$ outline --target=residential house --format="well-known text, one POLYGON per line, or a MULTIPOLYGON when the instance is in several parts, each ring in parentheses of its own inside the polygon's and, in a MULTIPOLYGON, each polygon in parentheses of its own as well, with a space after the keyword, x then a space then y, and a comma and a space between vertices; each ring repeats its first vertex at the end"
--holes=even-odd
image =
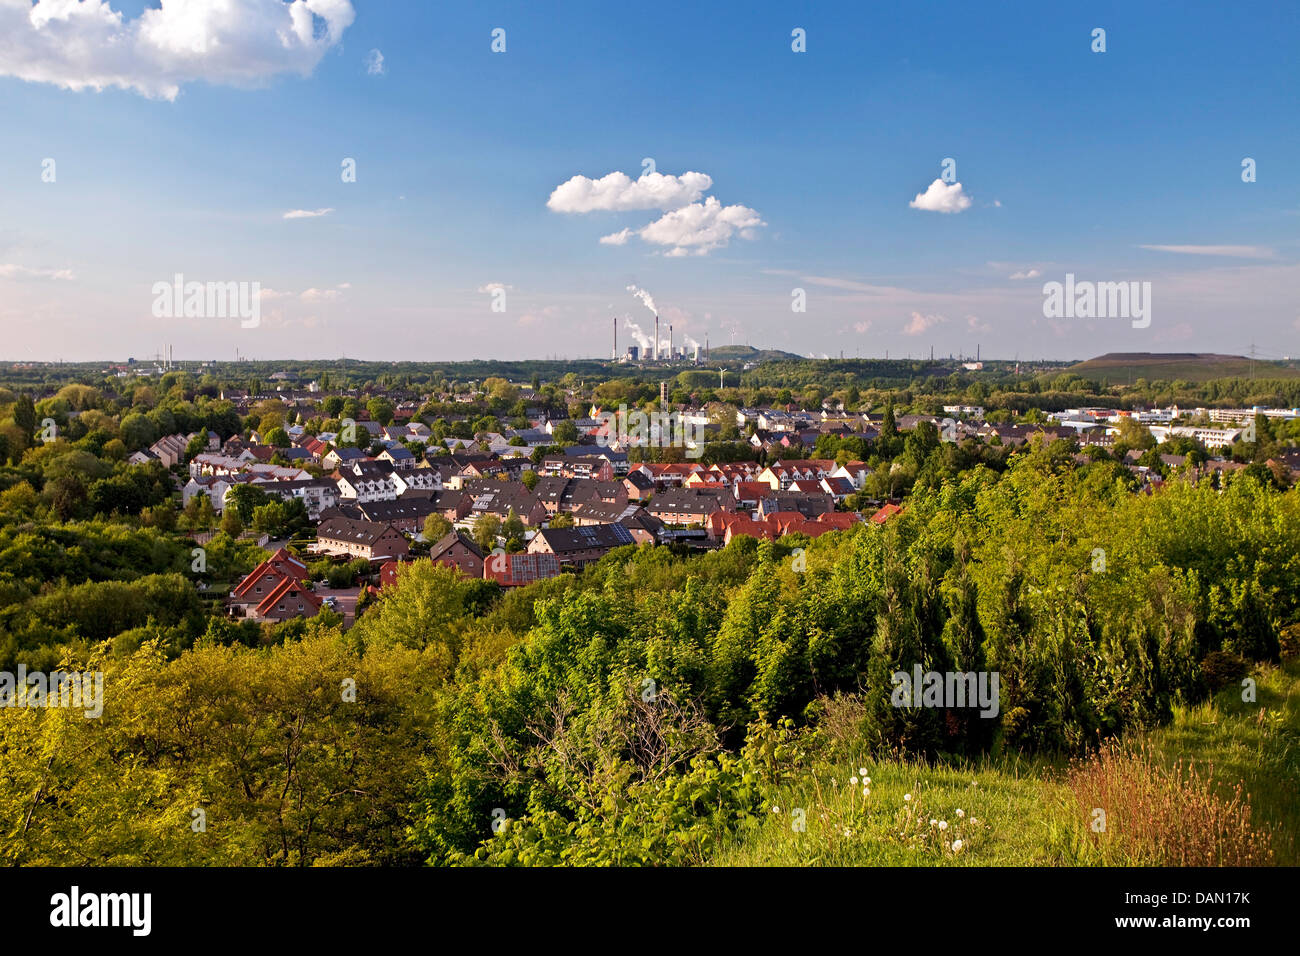
POLYGON ((622 524, 605 524, 565 529, 542 528, 534 536, 527 547, 530 554, 553 554, 562 565, 583 566, 598 560, 614 548, 636 544, 631 531, 622 524))
POLYGON ((503 553, 495 553, 489 556, 484 563, 483 577, 507 588, 523 586, 537 581, 556 577, 562 572, 559 558, 553 553, 532 553, 524 552, 511 554, 503 553))
POLYGON ((341 555, 354 558, 361 557, 373 562, 408 555, 409 547, 406 539, 392 524, 336 517, 323 521, 317 529, 317 541, 314 548, 318 553, 341 555))

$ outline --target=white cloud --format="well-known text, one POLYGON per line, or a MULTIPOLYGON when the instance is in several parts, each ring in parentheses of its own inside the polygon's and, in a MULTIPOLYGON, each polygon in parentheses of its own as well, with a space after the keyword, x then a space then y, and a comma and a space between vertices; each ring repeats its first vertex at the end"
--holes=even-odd
POLYGON ((714 196, 700 201, 704 192, 712 187, 712 178, 703 173, 689 171, 677 176, 653 172, 634 180, 618 170, 596 180, 581 175, 572 177, 553 191, 546 205, 553 211, 571 213, 657 209, 666 211, 662 217, 640 228, 625 228, 599 238, 603 245, 625 246, 634 235, 653 245, 669 247, 664 255, 671 257, 706 254, 713 249, 726 246, 733 237, 755 239, 757 227, 766 225, 755 210, 742 205, 723 206, 714 196))
POLYGON ((368 75, 377 76, 385 75, 384 58, 382 52, 377 49, 371 49, 365 60, 368 75))
POLYGON ((334 212, 334 207, 311 210, 294 210, 284 213, 283 219, 288 220, 323 217, 334 212))
POLYGON ((964 194, 961 183, 946 184, 940 179, 936 178, 924 193, 919 193, 909 204, 910 208, 945 213, 958 213, 967 209, 973 204, 971 198, 964 194))
POLYGON ((346 284, 330 289, 324 289, 310 288, 304 291, 299 297, 302 302, 312 302, 333 301, 338 299, 342 295, 342 290, 349 287, 346 284))
POLYGON ((477 287, 477 292, 483 294, 491 293, 498 290, 512 290, 514 286, 499 282, 490 282, 477 287))
POLYGON ((991 327, 977 316, 973 315, 967 315, 966 320, 968 329, 978 332, 987 332, 991 331, 991 327))
MULTIPOLYGON (((669 213, 633 233, 651 244, 669 247, 665 255, 671 257, 706 254, 713 249, 726 246, 733 236, 749 240, 756 238, 755 229, 765 224, 755 210, 742 205, 723 206, 715 197, 709 197, 702 203, 694 203, 669 213)), ((627 238, 616 241, 616 235, 602 238, 614 244, 622 244, 627 238)))
POLYGON ((1042 273, 1037 269, 1031 269, 1027 270, 1019 270, 1007 277, 1012 280, 1020 280, 1038 278, 1042 273))
POLYGON ((947 321, 946 317, 936 314, 923 314, 916 311, 912 311, 908 322, 903 329, 903 334, 913 336, 922 334, 934 327, 947 321))
POLYGON ((32 268, 14 264, 0 264, 0 278, 11 279, 31 278, 36 279, 46 279, 66 281, 73 281, 75 276, 72 270, 65 269, 59 270, 32 268))
POLYGON ((1272 250, 1266 247, 1233 245, 1144 245, 1139 247, 1148 250, 1169 252, 1183 254, 1220 256, 1242 258, 1271 258, 1273 254, 1272 250))
POLYGON ((676 209, 698 200, 712 185, 712 178, 700 172, 685 172, 680 177, 654 172, 633 180, 623 172, 616 171, 594 180, 578 174, 554 189, 547 203, 548 208, 555 212, 580 213, 595 211, 623 211, 653 209, 666 210, 676 209))
POLYGON ((281 73, 310 74, 327 50, 337 44, 356 16, 350 0, 161 0, 161 7, 145 9, 138 18, 128 20, 105 0, 0 0, 0 74, 32 82, 48 83, 72 90, 119 88, 133 90, 148 97, 174 100, 185 83, 201 80, 243 87, 256 86, 281 73))
POLYGON ((855 323, 853 327, 855 331, 861 334, 867 333, 872 328, 872 322, 868 320, 866 321, 862 321, 855 323))

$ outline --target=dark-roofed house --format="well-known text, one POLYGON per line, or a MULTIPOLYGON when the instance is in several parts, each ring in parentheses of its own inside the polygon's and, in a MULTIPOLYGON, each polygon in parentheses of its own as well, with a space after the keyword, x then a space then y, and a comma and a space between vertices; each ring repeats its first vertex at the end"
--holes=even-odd
POLYGON ((684 488, 670 488, 655 494, 645 509, 653 516, 668 525, 703 524, 710 513, 717 511, 735 511, 738 505, 731 490, 684 488))
POLYGON ((620 524, 603 524, 567 529, 541 529, 530 541, 528 551, 535 554, 554 554, 561 564, 580 566, 599 560, 612 549, 636 543, 629 529, 620 524))
POLYGON ((835 503, 832 495, 822 492, 776 492, 766 497, 759 503, 759 519, 778 512, 796 512, 807 518, 814 518, 824 513, 834 511, 835 503))
POLYGON ((333 476, 338 485, 340 498, 346 500, 350 499, 362 503, 371 501, 390 500, 396 499, 399 493, 398 485, 393 476, 393 466, 389 461, 367 461, 351 462, 340 467, 333 476))
POLYGON ((592 455, 572 456, 563 454, 545 457, 541 465, 542 473, 549 476, 557 476, 608 481, 612 479, 614 474, 613 463, 607 458, 592 455))
POLYGON ((400 444, 394 444, 379 454, 378 459, 389 462, 395 469, 406 470, 415 468, 417 461, 416 456, 408 449, 400 444))
POLYGON ((462 494, 457 492, 413 492, 390 501, 373 501, 355 504, 349 511, 342 512, 344 517, 356 517, 367 521, 391 524, 399 530, 412 536, 422 530, 425 519, 431 514, 438 513, 453 521, 464 516, 456 513, 463 504, 464 512, 468 512, 468 502, 462 494), (443 495, 456 496, 456 502, 443 501, 443 495), (447 510, 452 510, 454 516, 448 516, 447 510))
POLYGON ((373 561, 402 557, 408 554, 409 547, 405 537, 392 524, 336 517, 322 522, 317 531, 317 542, 314 549, 319 553, 360 557, 373 561))
POLYGON ((638 470, 632 470, 622 479, 622 483, 628 494, 629 500, 638 501, 645 501, 654 490, 655 485, 651 478, 643 472, 638 470))
POLYGON ((563 497, 569 485, 574 479, 562 477, 539 477, 532 490, 533 494, 542 503, 548 514, 552 515, 559 512, 563 497))
POLYGON ((352 447, 336 447, 324 455, 321 460, 324 467, 336 468, 344 464, 368 459, 366 453, 360 449, 352 447))
POLYGON ((456 567, 466 576, 480 578, 484 576, 484 555, 472 538, 462 532, 453 530, 433 544, 428 555, 434 563, 450 567, 456 567))
POLYGON ((664 523, 646 512, 644 508, 637 508, 624 515, 618 522, 629 530, 633 538, 638 544, 649 543, 654 544, 658 542, 665 529, 664 523))
POLYGON ((461 489, 471 498, 469 516, 475 520, 486 514, 493 514, 504 521, 512 510, 527 526, 537 526, 547 519, 547 511, 543 504, 520 482, 509 482, 492 479, 465 480, 461 489))

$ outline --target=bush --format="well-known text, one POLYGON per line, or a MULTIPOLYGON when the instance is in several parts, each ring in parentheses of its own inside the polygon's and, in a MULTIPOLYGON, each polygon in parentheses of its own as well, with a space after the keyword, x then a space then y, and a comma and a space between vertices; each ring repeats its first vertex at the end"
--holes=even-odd
POLYGON ((1217 693, 1224 688, 1237 683, 1250 672, 1250 664, 1238 655, 1221 651, 1212 651, 1201 662, 1202 673, 1211 693, 1217 693))

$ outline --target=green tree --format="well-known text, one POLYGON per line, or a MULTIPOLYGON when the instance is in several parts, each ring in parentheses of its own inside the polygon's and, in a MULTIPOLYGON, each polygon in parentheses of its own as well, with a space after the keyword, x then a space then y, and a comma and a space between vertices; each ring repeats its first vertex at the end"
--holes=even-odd
POLYGON ((481 550, 486 553, 497 546, 497 537, 500 533, 502 525, 499 517, 490 513, 484 513, 476 520, 473 531, 474 539, 481 550))
POLYGON ((422 534, 426 542, 434 543, 440 540, 453 530, 453 525, 447 518, 437 512, 428 514, 423 522, 422 534))

